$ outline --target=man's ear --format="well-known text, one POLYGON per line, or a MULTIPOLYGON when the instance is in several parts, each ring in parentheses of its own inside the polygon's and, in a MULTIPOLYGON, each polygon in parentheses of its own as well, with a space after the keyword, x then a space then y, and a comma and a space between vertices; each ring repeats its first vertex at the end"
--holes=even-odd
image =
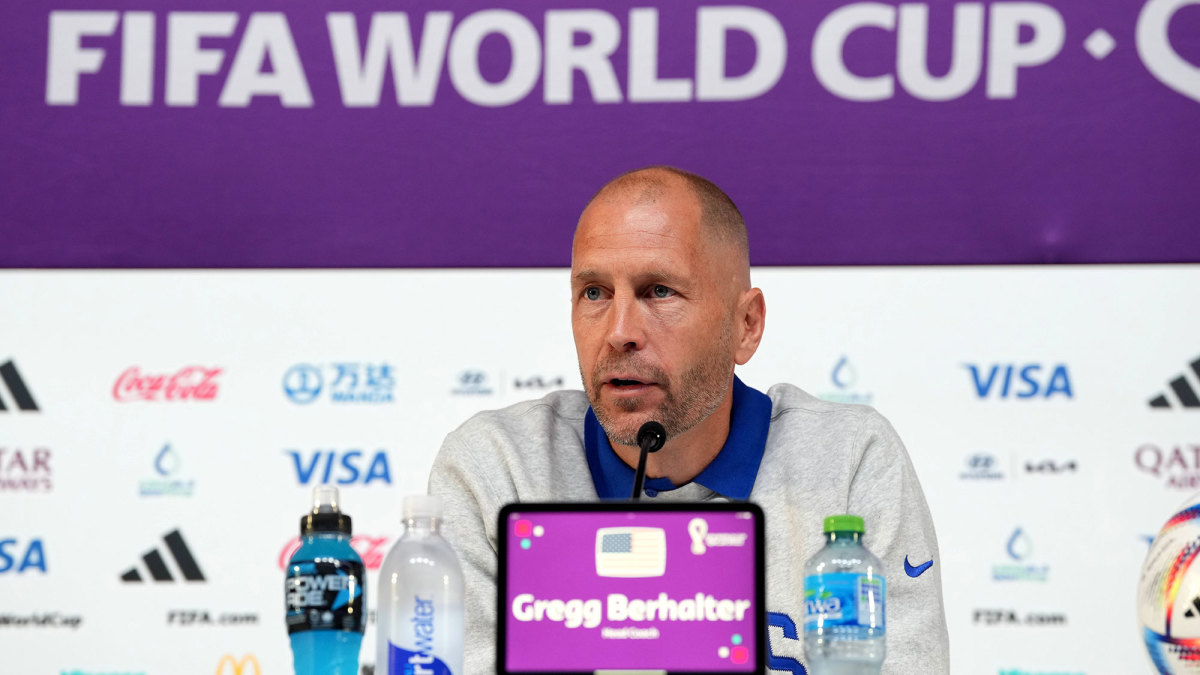
POLYGON ((735 317, 735 336, 736 340, 734 356, 736 365, 743 365, 749 361, 756 351, 761 341, 765 324, 765 300, 762 291, 757 288, 752 288, 741 295, 735 317))

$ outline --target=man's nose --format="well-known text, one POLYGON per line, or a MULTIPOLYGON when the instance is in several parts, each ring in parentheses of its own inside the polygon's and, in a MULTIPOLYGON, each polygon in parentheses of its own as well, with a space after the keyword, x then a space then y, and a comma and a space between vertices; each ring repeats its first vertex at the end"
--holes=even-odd
POLYGON ((609 324, 607 334, 607 340, 611 348, 617 351, 635 351, 641 349, 645 343, 645 326, 641 305, 634 296, 616 297, 610 307, 609 324))

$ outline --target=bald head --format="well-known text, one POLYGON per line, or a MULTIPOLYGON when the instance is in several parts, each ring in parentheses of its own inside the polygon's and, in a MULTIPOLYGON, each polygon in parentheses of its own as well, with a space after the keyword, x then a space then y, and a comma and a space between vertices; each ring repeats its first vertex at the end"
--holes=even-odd
POLYGON ((748 236, 742 215, 730 197, 712 182, 698 175, 670 166, 652 166, 624 173, 609 181, 590 199, 587 206, 599 201, 608 203, 629 200, 636 204, 658 203, 678 190, 685 190, 699 207, 702 230, 712 241, 731 246, 744 262, 748 284, 749 262, 748 236))
MULTIPOLYGON (((734 368, 749 361, 761 339, 765 308, 762 292, 750 286, 746 230, 741 216, 729 197, 708 180, 671 167, 652 167, 624 174, 609 182, 591 199, 578 220, 572 251, 572 323, 582 378, 592 407, 613 444, 636 447, 636 432, 649 418, 659 421, 667 430, 668 438, 685 439, 674 447, 692 448, 681 459, 689 468, 674 475, 685 482, 699 473, 686 457, 701 457, 700 468, 712 457, 687 437, 723 440, 728 433, 734 368)), ((720 446, 719 442, 709 449, 714 457, 720 446)))

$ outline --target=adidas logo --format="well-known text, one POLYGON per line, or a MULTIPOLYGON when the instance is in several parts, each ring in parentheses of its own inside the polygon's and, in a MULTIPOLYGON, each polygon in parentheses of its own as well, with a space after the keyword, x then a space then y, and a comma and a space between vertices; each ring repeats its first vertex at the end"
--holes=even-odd
MULTIPOLYGON (((9 360, 0 366, 0 377, 13 401, 21 411, 38 411, 39 409, 37 405, 17 370, 13 361, 9 360)), ((0 413, 8 410, 2 397, 0 400, 0 413)))
POLYGON ((1200 609, 1200 596, 1193 598, 1191 605, 1184 614, 1184 618, 1196 618, 1200 609))
MULTIPOLYGON (((1184 408, 1195 408, 1200 409, 1200 398, 1187 377, 1186 373, 1182 373, 1168 383, 1180 406, 1184 408)), ((1166 393, 1161 393, 1148 401, 1151 408, 1170 408, 1174 406, 1166 393)), ((1196 377, 1200 379, 1200 357, 1188 364, 1196 377)))
MULTIPOLYGON (((186 581, 205 581, 205 578, 178 529, 164 535, 163 539, 179 572, 186 581)), ((142 555, 142 559, 154 582, 171 582, 175 580, 162 555, 159 550, 154 549, 142 555)), ((126 582, 144 582, 139 569, 136 565, 121 575, 121 581, 126 582)))

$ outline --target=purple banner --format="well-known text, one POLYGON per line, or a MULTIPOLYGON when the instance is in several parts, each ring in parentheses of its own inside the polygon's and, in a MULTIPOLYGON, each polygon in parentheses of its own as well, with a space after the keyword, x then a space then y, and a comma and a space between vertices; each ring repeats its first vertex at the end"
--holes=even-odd
POLYGON ((606 179, 646 164, 672 164, 707 176, 727 190, 747 216, 755 265, 793 265, 1179 262, 1200 260, 1200 0, 879 3, 813 0, 732 5, 625 2, 416 3, 181 0, 35 0, 6 7, 0 45, 0 267, 435 267, 568 265, 571 233, 582 205, 606 179))
POLYGON ((658 669, 693 672, 752 672, 755 668, 755 560, 754 521, 743 512, 697 512, 691 518, 679 513, 546 513, 512 514, 508 520, 506 614, 506 670, 521 671, 580 672, 598 669, 658 669))

